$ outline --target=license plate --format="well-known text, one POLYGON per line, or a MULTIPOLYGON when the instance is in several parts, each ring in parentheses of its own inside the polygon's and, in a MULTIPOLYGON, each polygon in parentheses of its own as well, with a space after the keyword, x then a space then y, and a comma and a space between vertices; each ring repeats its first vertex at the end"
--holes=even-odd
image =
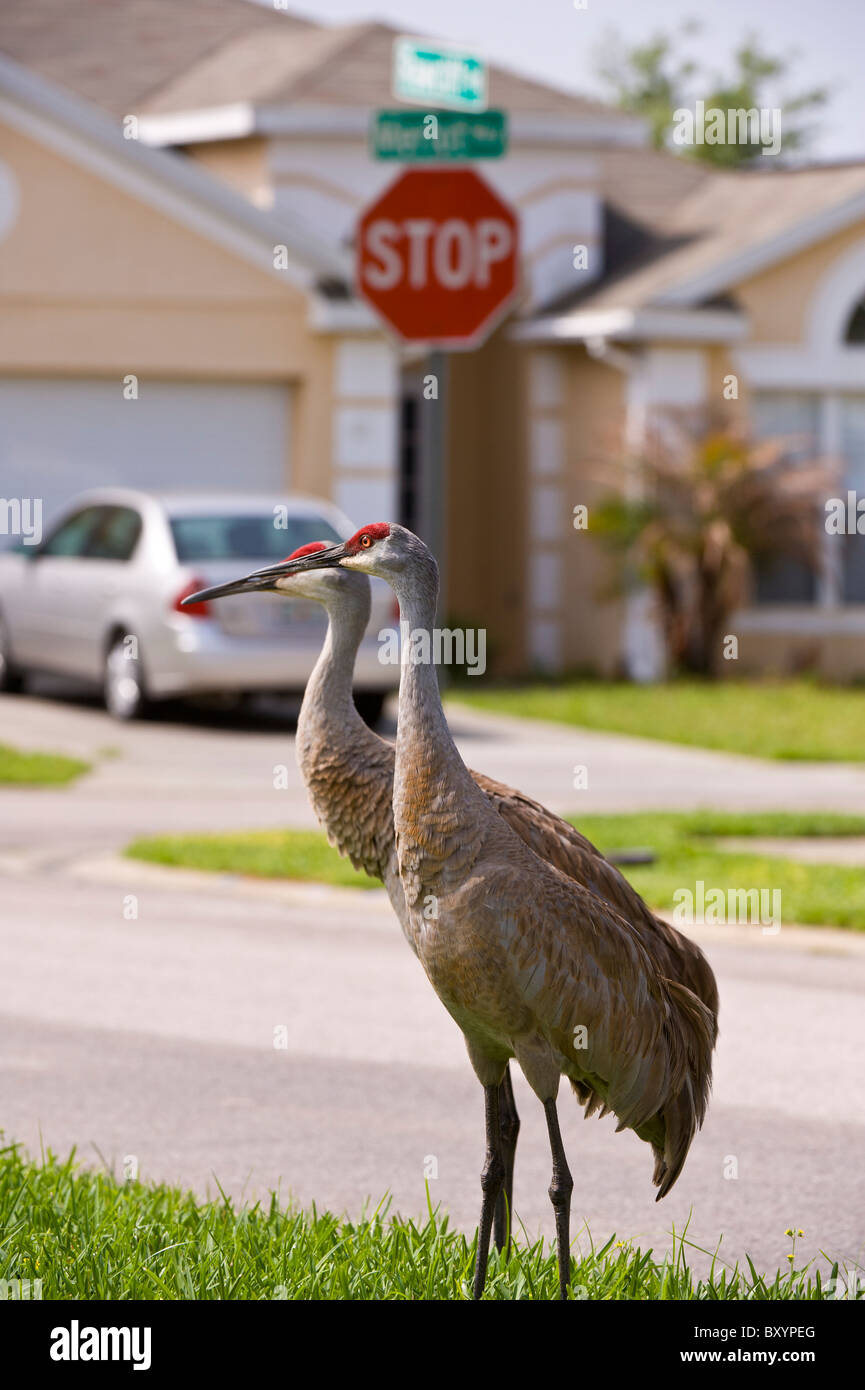
POLYGON ((324 623, 324 616, 318 605, 309 601, 285 599, 276 595, 252 595, 226 600, 220 607, 219 620, 222 628, 229 636, 248 637, 260 636, 289 631, 300 631, 305 633, 324 623))

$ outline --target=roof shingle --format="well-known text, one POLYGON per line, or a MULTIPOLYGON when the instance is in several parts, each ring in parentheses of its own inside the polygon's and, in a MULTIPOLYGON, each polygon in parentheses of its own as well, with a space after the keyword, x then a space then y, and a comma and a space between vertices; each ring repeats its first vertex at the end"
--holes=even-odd
POLYGON ((2 0, 0 7, 0 51, 23 66, 113 114, 122 115, 142 108, 147 99, 181 76, 208 55, 245 35, 300 36, 319 28, 313 22, 240 0, 127 0, 2 0))
POLYGON ((691 193, 679 198, 655 224, 636 262, 627 263, 596 286, 555 305, 556 311, 620 308, 636 309, 661 304, 668 293, 685 286, 712 270, 780 238, 823 214, 865 195, 865 161, 843 165, 767 171, 709 171, 691 193))
MULTIPOLYGON (((0 52, 115 115, 176 112, 237 103, 377 106, 390 96, 391 44, 397 30, 381 22, 329 27, 245 0, 66 0, 3 0, 0 10, 0 52)), ((631 115, 493 66, 490 70, 491 101, 512 111, 569 116, 593 116, 632 124, 631 115)))

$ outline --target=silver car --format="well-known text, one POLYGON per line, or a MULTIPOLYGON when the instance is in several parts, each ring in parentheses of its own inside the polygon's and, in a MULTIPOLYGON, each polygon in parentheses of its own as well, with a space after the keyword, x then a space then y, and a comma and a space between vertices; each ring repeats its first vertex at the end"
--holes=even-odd
MULTIPOLYGON (((345 540, 355 529, 342 514, 326 501, 299 497, 177 496, 102 488, 82 495, 68 506, 38 547, 20 544, 0 555, 0 689, 19 690, 30 671, 59 673, 101 686, 108 711, 124 721, 141 716, 152 701, 217 692, 299 694, 305 686, 323 641, 327 617, 319 604, 274 594, 239 596, 220 603, 181 608, 182 598, 283 558, 307 542, 345 540)), ((371 621, 357 658, 354 698, 367 722, 377 722, 386 695, 397 685, 398 669, 379 660, 378 632, 395 624, 392 593, 376 580, 371 621)))

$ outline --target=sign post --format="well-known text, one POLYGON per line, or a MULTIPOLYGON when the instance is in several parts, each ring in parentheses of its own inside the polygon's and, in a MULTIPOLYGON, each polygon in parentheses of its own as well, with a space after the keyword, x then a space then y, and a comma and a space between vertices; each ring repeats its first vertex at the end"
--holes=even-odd
POLYGON ((519 222, 513 210, 472 169, 445 165, 449 157, 471 158, 482 142, 487 158, 495 144, 506 150, 506 120, 504 111, 489 111, 482 117, 456 117, 444 111, 425 114, 379 111, 370 129, 370 145, 379 158, 414 158, 431 162, 405 171, 361 216, 356 233, 356 290, 403 343, 420 343, 428 348, 426 375, 435 382, 435 405, 424 413, 421 434, 421 519, 423 535, 439 563, 439 613, 443 624, 449 619, 446 562, 446 419, 448 415, 448 347, 475 348, 490 334, 516 294, 519 259, 519 222), (439 140, 427 138, 431 127, 444 144, 430 150, 439 140))
MULTIPOLYGON (((449 353, 434 349, 429 355, 428 362, 429 374, 435 378, 437 394, 435 408, 424 412, 424 426, 421 437, 424 465, 421 475, 421 509, 425 531, 424 539, 436 557, 439 567, 439 621, 442 626, 448 625, 447 549, 447 436, 449 381, 449 353)), ((447 674, 443 672, 441 676, 444 684, 447 674)))
POLYGON ((472 349, 484 341, 511 304, 518 285, 519 226, 516 214, 471 168, 428 166, 405 170, 361 216, 356 235, 356 291, 404 343, 419 343, 429 348, 429 375, 435 378, 436 404, 425 418, 421 499, 425 539, 439 559, 441 576, 440 614, 447 619, 446 566, 446 435, 448 367, 447 348, 472 349))

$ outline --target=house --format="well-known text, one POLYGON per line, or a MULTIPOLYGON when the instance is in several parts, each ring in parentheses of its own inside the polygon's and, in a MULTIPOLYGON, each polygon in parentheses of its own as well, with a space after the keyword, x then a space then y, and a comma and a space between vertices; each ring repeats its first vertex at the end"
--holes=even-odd
MULTIPOLYGON (((647 146, 643 124, 628 115, 492 67, 489 100, 509 112, 510 152, 479 169, 521 216, 524 285, 516 309, 479 351, 450 354, 441 402, 424 398, 425 352, 400 348, 352 293, 352 240, 358 214, 394 177, 393 167, 368 155, 369 112, 390 104, 391 27, 377 23, 327 27, 243 0, 5 0, 0 27, 0 492, 30 496, 38 485, 48 508, 93 481, 272 491, 288 487, 330 497, 356 520, 398 518, 424 533, 436 506, 445 507, 447 613, 488 631, 490 657, 499 672, 634 669, 651 658, 652 620, 640 595, 624 604, 600 599, 606 564, 591 538, 572 526, 573 511, 621 482, 621 453, 635 446, 653 410, 723 401, 723 381, 737 377, 729 414, 763 433, 807 433, 845 468, 839 487, 865 489, 865 164, 805 169, 720 172, 647 146), (448 465, 445 481, 430 470, 430 439, 444 430, 448 465)), ((762 578, 749 607, 735 618, 742 667, 784 669, 810 659, 840 678, 865 673, 865 538, 829 545, 817 581, 793 567, 762 578)))

